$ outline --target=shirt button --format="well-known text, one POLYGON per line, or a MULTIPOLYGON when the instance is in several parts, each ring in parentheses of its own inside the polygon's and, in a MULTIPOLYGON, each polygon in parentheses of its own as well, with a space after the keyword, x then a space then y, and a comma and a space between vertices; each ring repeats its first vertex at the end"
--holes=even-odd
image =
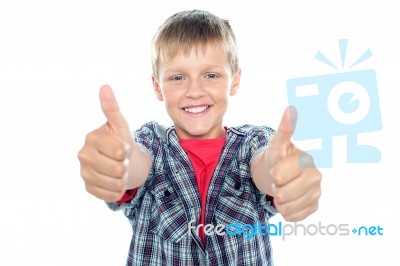
POLYGON ((240 182, 236 182, 234 187, 237 191, 238 190, 242 187, 241 186, 240 182))
POLYGON ((164 194, 166 198, 167 197, 171 195, 169 194, 171 194, 169 190, 165 190, 164 194))

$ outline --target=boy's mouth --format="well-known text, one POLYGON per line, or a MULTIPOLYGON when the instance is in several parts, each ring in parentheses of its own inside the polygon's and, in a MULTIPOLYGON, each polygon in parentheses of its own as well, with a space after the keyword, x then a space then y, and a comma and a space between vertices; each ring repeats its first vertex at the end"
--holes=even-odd
POLYGON ((187 107, 183 108, 183 110, 190 113, 195 114, 203 112, 209 108, 211 107, 209 106, 198 106, 194 107, 187 107))

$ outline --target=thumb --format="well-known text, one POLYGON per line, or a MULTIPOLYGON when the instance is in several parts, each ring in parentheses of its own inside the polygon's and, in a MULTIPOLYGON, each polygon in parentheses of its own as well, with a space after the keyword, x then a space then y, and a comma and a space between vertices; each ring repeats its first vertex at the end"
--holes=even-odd
POLYGON ((107 119, 107 122, 113 133, 118 135, 122 137, 126 140, 126 139, 130 133, 129 131, 129 127, 126 120, 120 111, 120 109, 111 87, 107 85, 103 85, 100 90, 99 94, 101 107, 104 114, 107 119))
POLYGON ((291 143, 291 138, 295 129, 297 120, 297 110, 292 106, 290 106, 285 109, 281 121, 277 130, 271 139, 269 145, 274 148, 282 148, 286 150, 290 147, 291 143))

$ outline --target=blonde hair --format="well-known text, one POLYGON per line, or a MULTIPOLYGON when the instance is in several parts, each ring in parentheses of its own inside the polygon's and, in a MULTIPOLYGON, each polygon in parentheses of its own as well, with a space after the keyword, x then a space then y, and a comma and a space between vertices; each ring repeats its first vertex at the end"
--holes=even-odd
POLYGON ((222 19, 209 12, 200 10, 190 10, 177 13, 168 18, 160 27, 154 36, 152 42, 152 55, 151 55, 153 75, 158 78, 158 68, 160 61, 168 61, 172 59, 177 55, 182 52, 186 55, 190 53, 192 49, 209 44, 219 45, 226 53, 232 69, 232 75, 239 70, 237 48, 235 36, 232 30, 228 20, 222 19))

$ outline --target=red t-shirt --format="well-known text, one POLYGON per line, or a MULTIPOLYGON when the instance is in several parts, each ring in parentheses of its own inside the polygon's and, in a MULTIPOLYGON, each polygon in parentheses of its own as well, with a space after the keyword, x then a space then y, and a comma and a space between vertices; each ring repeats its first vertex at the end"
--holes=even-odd
POLYGON ((135 189, 126 190, 126 191, 122 197, 120 197, 122 198, 115 203, 119 204, 122 204, 129 201, 129 200, 133 199, 136 194, 138 188, 133 188, 135 189))
POLYGON ((205 242, 204 226, 205 218, 205 211, 208 188, 213 174, 216 166, 220 157, 221 152, 225 142, 226 136, 213 139, 204 139, 200 140, 192 139, 180 139, 180 143, 183 149, 188 156, 194 169, 201 201, 201 212, 199 224, 203 224, 203 226, 199 232, 199 234, 204 244, 205 242))

